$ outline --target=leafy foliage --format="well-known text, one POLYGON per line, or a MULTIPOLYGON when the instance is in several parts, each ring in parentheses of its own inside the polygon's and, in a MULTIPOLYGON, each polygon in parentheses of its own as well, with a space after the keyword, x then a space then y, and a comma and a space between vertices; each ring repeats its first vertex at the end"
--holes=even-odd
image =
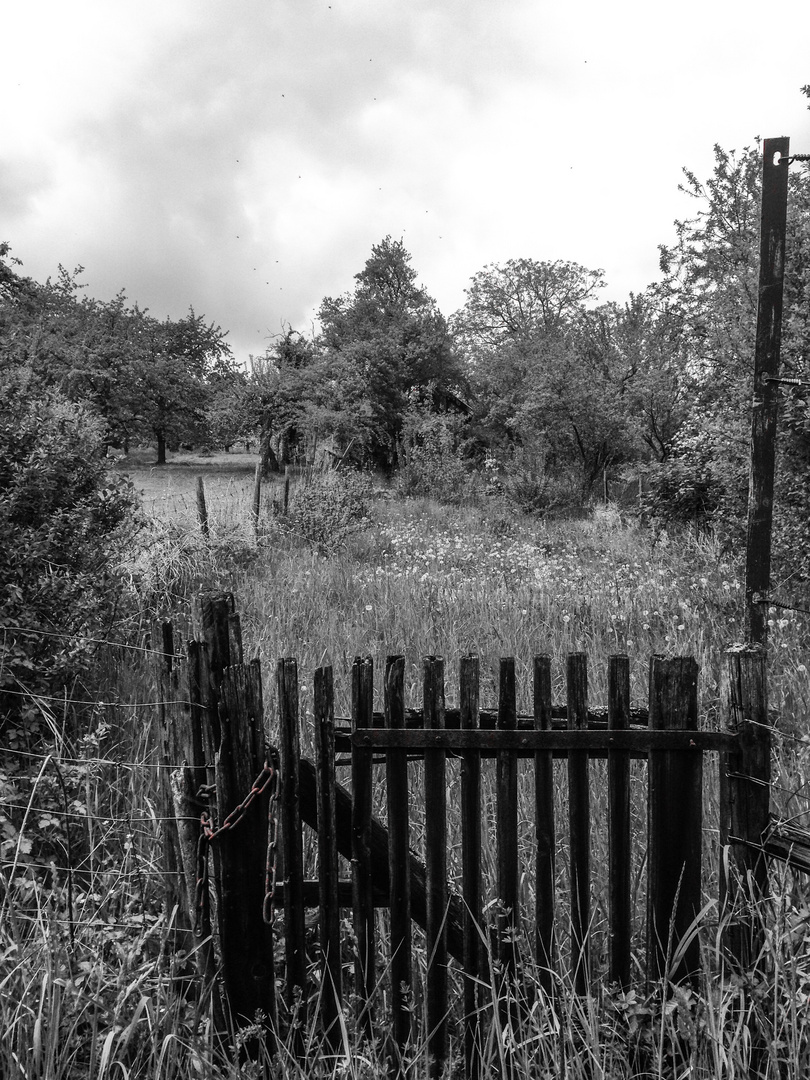
POLYGON ((312 474, 294 488, 288 511, 283 520, 283 526, 289 533, 303 541, 322 555, 331 554, 343 547, 350 536, 366 527, 368 520, 370 486, 367 478, 353 470, 332 469, 312 474))
POLYGON ((3 376, 0 392, 0 531, 5 539, 0 551, 0 695, 5 716, 38 723, 39 710, 30 704, 30 694, 58 694, 87 671, 94 649, 86 638, 105 634, 119 613, 121 594, 115 565, 122 546, 131 538, 136 497, 130 483, 109 478, 103 457, 103 426, 87 407, 73 405, 55 391, 42 397, 21 374, 3 376))
POLYGON ((16 273, 6 243, 0 247, 0 349, 9 365, 28 372, 43 389, 56 389, 71 402, 82 403, 104 421, 104 439, 108 444, 125 446, 137 438, 156 439, 159 463, 165 462, 166 442, 208 442, 217 436, 208 419, 212 399, 239 378, 222 330, 191 311, 184 319, 158 321, 136 305, 130 306, 123 292, 107 303, 83 295, 82 267, 70 272, 60 266, 56 280, 41 285, 16 273))
POLYGON ((451 505, 461 503, 474 492, 476 485, 469 469, 462 459, 464 436, 464 421, 457 414, 436 411, 432 408, 431 395, 421 395, 413 391, 410 405, 403 419, 402 431, 398 447, 399 469, 397 475, 397 487, 404 495, 436 498, 451 505))
MULTIPOLYGON (((679 384, 688 407, 668 454, 653 472, 648 505, 654 514, 666 520, 697 521, 717 532, 726 543, 741 542, 744 533, 751 417, 751 391, 758 295, 761 154, 758 146, 731 153, 717 146, 712 176, 704 183, 686 169, 683 190, 696 209, 693 217, 678 222, 676 245, 661 248, 661 268, 666 275, 658 293, 665 298, 671 322, 682 327, 679 384)), ((775 558, 791 574, 807 575, 808 532, 806 522, 810 488, 807 481, 810 449, 806 390, 801 387, 781 394, 775 513, 775 558)), ((807 346, 810 335, 810 173, 798 167, 790 173, 782 346, 782 374, 807 382, 807 346)))

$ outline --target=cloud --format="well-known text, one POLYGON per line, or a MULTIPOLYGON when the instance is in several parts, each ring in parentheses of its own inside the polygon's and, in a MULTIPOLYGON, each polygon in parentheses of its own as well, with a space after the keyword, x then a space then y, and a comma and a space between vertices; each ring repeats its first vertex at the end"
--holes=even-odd
POLYGON ((0 76, 6 108, 0 122, 4 232, 29 274, 44 278, 58 263, 86 265, 90 291, 107 298, 121 288, 159 316, 181 317, 190 305, 229 330, 238 354, 261 351, 286 322, 306 330, 322 297, 348 290, 374 244, 388 233, 404 239, 421 279, 448 314, 463 302, 463 288, 483 263, 515 257, 568 258, 606 269, 614 298, 643 287, 656 271, 656 244, 669 240, 681 165, 708 170, 714 141, 738 146, 758 133, 775 134, 772 101, 792 96, 791 124, 808 116, 797 88, 807 80, 801 45, 788 42, 776 68, 747 59, 758 31, 727 4, 714 9, 686 0, 675 14, 631 0, 610 7, 588 0, 553 7, 526 0, 498 6, 487 0, 326 0, 216 0, 43 2, 0 14, 8 60, 0 76))

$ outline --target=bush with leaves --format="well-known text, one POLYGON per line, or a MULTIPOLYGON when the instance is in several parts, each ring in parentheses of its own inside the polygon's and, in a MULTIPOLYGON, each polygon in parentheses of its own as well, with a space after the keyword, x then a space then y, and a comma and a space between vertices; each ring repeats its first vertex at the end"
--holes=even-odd
POLYGON ((426 396, 420 397, 412 393, 410 406, 404 420, 402 433, 398 446, 399 470, 397 476, 397 488, 405 496, 432 497, 449 504, 458 504, 470 497, 474 490, 473 478, 463 459, 463 418, 454 413, 438 412, 431 408, 426 396))
POLYGON ((36 695, 58 696, 88 672, 95 646, 89 639, 106 636, 119 615, 122 594, 116 569, 120 552, 134 534, 136 497, 130 483, 109 478, 104 457, 103 426, 85 407, 74 405, 54 392, 44 393, 22 372, 0 379, 0 560, 0 696, 6 744, 35 736, 41 713, 34 700, 36 695))
POLYGON ((310 547, 325 555, 331 554, 343 546, 351 535, 363 529, 368 523, 368 513, 371 494, 370 480, 361 473, 346 469, 334 469, 321 472, 314 472, 300 481, 293 489, 288 510, 282 523, 288 533, 305 541, 310 547))

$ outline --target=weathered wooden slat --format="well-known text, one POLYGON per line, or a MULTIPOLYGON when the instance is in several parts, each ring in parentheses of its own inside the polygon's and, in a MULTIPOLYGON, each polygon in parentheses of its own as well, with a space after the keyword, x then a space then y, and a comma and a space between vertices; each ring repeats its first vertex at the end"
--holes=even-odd
MULTIPOLYGON (((389 835, 389 892, 391 957, 390 962, 392 1026, 397 1051, 391 1072, 400 1075, 403 1055, 411 1036, 412 1022, 409 993, 412 983, 412 951, 409 858, 409 799, 407 758, 404 752, 389 751, 386 763, 388 829, 389 835)), ((397 655, 387 657, 385 676, 385 711, 388 727, 396 731, 404 727, 404 656, 397 655)))
MULTIPOLYGON (((390 888, 388 857, 389 845, 387 828, 373 816, 371 822, 371 862, 374 897, 388 897, 390 888)), ((336 832, 339 855, 352 859, 352 794, 338 782, 335 786, 336 808, 336 832)), ((426 872, 424 863, 410 852, 408 861, 410 881, 412 919, 422 928, 426 928, 426 872)), ((315 770, 312 763, 303 757, 300 769, 300 799, 302 819, 313 828, 317 830, 317 808, 315 770)), ((462 898, 453 892, 448 898, 448 909, 446 927, 448 950, 459 962, 463 962, 462 898)))
POLYGON ((238 612, 233 612, 228 617, 227 626, 228 632, 229 652, 230 665, 242 664, 244 661, 241 625, 241 618, 238 612))
POLYGON ((726 945, 742 970, 750 971, 760 953, 762 942, 762 923, 752 906, 766 894, 768 879, 767 861, 762 850, 758 850, 770 827, 771 734, 767 690, 767 656, 764 646, 731 648, 727 653, 723 696, 728 726, 738 736, 737 753, 722 754, 720 764, 721 790, 720 819, 721 845, 729 857, 721 861, 721 907, 726 909, 727 928, 726 945))
MULTIPOLYGON (((568 759, 569 797, 569 825, 571 908, 571 961, 575 994, 583 995, 588 992, 589 980, 590 866, 590 813, 588 752, 578 749, 570 751, 568 759)), ((587 660, 584 653, 570 654, 567 659, 567 700, 569 728, 582 730, 587 722, 587 660)))
POLYGON ((632 755, 644 757, 650 750, 682 750, 686 752, 727 751, 737 747, 737 735, 727 732, 629 729, 625 731, 554 730, 544 731, 467 731, 461 730, 436 732, 423 729, 389 731, 374 729, 358 729, 352 736, 352 743, 374 750, 393 748, 421 751, 432 748, 442 748, 449 751, 480 750, 483 756, 491 756, 503 750, 515 751, 519 756, 531 755, 541 750, 553 751, 555 757, 564 757, 571 751, 586 751, 590 756, 607 755, 610 750, 628 750, 632 755))
MULTIPOLYGON (((610 942, 609 955, 609 980, 625 990, 629 989, 631 954, 631 908, 630 777, 630 759, 626 750, 609 750, 608 764, 609 870, 608 874, 610 942)), ((616 655, 609 658, 608 686, 608 722, 611 731, 626 730, 629 726, 630 677, 629 657, 616 655)))
MULTIPOLYGON (((497 895, 501 908, 498 920, 498 953, 506 978, 513 979, 516 968, 516 933, 519 922, 518 872, 518 853, 517 760, 514 752, 504 748, 498 754, 496 772, 497 895)), ((516 686, 514 657, 501 658, 499 678, 499 709, 498 732, 514 731, 516 722, 516 686)))
MULTIPOLYGON (((351 817, 354 925, 357 948, 355 967, 355 990, 359 1012, 358 1021, 370 1038, 373 1032, 372 997, 375 979, 375 939, 371 849, 372 785, 372 761, 370 751, 360 743, 352 745, 352 819, 351 817)), ((352 725, 356 729, 368 726, 371 721, 373 702, 373 659, 369 656, 355 658, 352 669, 352 725)))
MULTIPOLYGON (((554 772, 552 751, 536 750, 534 757, 535 781, 536 900, 535 921, 535 950, 540 986, 546 995, 551 995, 554 984, 555 956, 554 937, 555 883, 554 772)), ((547 655, 536 655, 533 666, 533 698, 535 723, 537 731, 548 732, 551 722, 551 658, 547 655)))
POLYGON ((296 986, 300 991, 302 1000, 306 1000, 305 924, 303 894, 301 886, 303 879, 303 854, 299 789, 300 752, 298 662, 292 657, 278 660, 277 675, 281 770, 280 806, 282 827, 281 833, 285 889, 284 894, 284 926, 286 973, 286 998, 288 1009, 293 1010, 296 1000, 296 986))
POLYGON ((338 856, 335 831, 335 803, 334 704, 333 672, 331 666, 315 670, 313 687, 314 701, 314 721, 318 798, 318 835, 320 938, 323 969, 320 1003, 323 1027, 326 1039, 334 1054, 342 1041, 338 1020, 342 996, 340 922, 338 890, 338 856))
MULTIPOLYGON (((470 1080, 479 1080, 481 1065, 480 981, 483 975, 483 940, 481 853, 481 780, 480 757, 475 751, 464 751, 461 763, 462 886, 464 905, 463 949, 464 991, 464 1048, 465 1076, 470 1080)), ((478 727, 480 664, 478 656, 468 655, 460 659, 460 721, 463 730, 474 730, 478 727)))
MULTIPOLYGON (((431 747, 425 754, 424 777, 425 799, 425 858, 427 891, 426 946, 428 958, 426 997, 428 1075, 433 1079, 441 1076, 448 1053, 448 1032, 447 1027, 448 993, 447 949, 445 926, 448 896, 446 854, 446 802, 445 749, 431 747)), ((442 657, 428 656, 424 658, 423 703, 425 728, 436 730, 444 727, 444 666, 442 657)))
MULTIPOLYGON (((664 976, 677 981, 694 980, 700 970, 699 941, 696 933, 688 945, 683 942, 701 908, 702 774, 702 755, 680 750, 652 750, 649 755, 647 968, 648 978, 653 982, 664 976), (682 955, 680 963, 674 964, 673 959, 679 947, 682 955)), ((654 655, 650 662, 650 724, 653 729, 678 728, 697 731, 697 662, 691 657, 666 658, 654 655)))
MULTIPOLYGON (((255 797, 238 822, 220 834, 215 843, 218 852, 220 877, 219 926, 226 990, 231 1013, 240 1024, 252 1023, 258 1010, 273 1022, 275 1015, 275 987, 272 934, 262 919, 269 796, 266 792, 255 797)), ((265 763, 262 684, 259 660, 231 667, 224 672, 221 687, 221 745, 217 756, 218 828, 227 816, 246 800, 265 763)))

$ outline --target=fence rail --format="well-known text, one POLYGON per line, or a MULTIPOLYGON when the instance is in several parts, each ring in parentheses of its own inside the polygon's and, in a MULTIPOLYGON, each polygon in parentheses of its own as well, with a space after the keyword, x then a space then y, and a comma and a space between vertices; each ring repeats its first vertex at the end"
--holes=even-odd
MULTIPOLYGON (((697 926, 703 907, 701 863, 704 754, 718 754, 720 781, 720 841, 724 848, 720 909, 736 912, 745 891, 762 892, 767 879, 762 845, 769 828, 770 741, 762 649, 729 652, 726 731, 698 730, 697 664, 691 657, 650 658, 649 703, 631 708, 627 657, 609 658, 607 710, 589 709, 587 657, 575 653, 566 660, 566 705, 551 703, 551 658, 533 658, 532 716, 518 716, 514 658, 501 659, 497 710, 480 709, 478 657, 461 659, 457 710, 446 709, 444 662, 434 655, 423 659, 422 708, 405 709, 403 656, 388 657, 382 679, 383 712, 373 712, 374 666, 370 656, 354 660, 351 717, 336 720, 332 669, 318 668, 313 680, 315 762, 302 757, 298 668, 294 658, 279 660, 276 673, 279 728, 278 845, 269 794, 258 788, 235 828, 219 834, 209 890, 199 888, 201 838, 233 813, 274 751, 267 743, 259 662, 243 664, 241 634, 232 596, 203 600, 196 617, 204 642, 188 641, 185 656, 175 656, 170 624, 160 628, 162 694, 166 760, 189 762, 171 774, 170 792, 177 828, 167 833, 167 861, 177 869, 178 897, 206 935, 219 937, 228 1007, 238 1022, 251 1023, 258 1011, 268 1018, 268 1032, 300 1016, 311 992, 305 909, 317 906, 320 956, 318 999, 324 1036, 338 1052, 341 1013, 351 995, 358 1025, 371 1035, 380 1019, 392 1025, 395 1075, 414 1040, 415 924, 425 933, 424 1037, 432 1076, 439 1076, 449 1057, 449 1015, 461 1013, 466 1076, 477 1077, 485 1024, 493 1009, 508 1024, 525 958, 521 941, 527 927, 540 990, 551 997, 566 971, 576 993, 585 995, 602 976, 630 989, 632 936, 630 761, 647 761, 647 834, 646 977, 695 980, 699 967, 697 926), (592 952, 591 759, 607 761, 608 901, 608 964, 602 973, 592 952), (448 879, 448 760, 459 758, 460 880, 448 879), (273 933, 261 915, 282 907, 284 1001, 277 1001, 273 933), (531 868, 518 845, 518 812, 529 785, 533 823, 531 868), (494 837, 485 837, 482 763, 494 757, 494 837), (346 987, 340 911, 352 907, 354 973, 346 987), (421 760, 419 822, 423 851, 413 852, 412 760, 421 760), (305 880, 304 828, 317 834, 318 880, 305 880), (568 827, 555 820, 554 786, 566 777, 568 827), (566 903, 557 893, 556 857, 565 850, 569 893, 566 903), (388 957, 381 957, 376 908, 388 910, 388 957), (495 849, 493 880, 487 885, 482 865, 484 842, 495 849), (463 1000, 454 1005, 448 968, 453 961, 460 973, 463 1000), (520 910, 527 894, 520 881, 529 871, 534 883, 532 911, 520 910), (350 787, 338 782, 338 749, 351 766, 350 787), (202 790, 210 796, 202 826, 196 801, 202 790), (339 879, 340 857, 350 860, 351 881, 339 879), (386 823, 373 814, 374 805, 385 805, 386 823), (555 773, 554 760, 565 758, 566 769, 555 773), (379 987, 388 987, 385 1016, 379 987)), ((727 918, 729 952, 742 964, 759 950, 757 923, 743 916, 727 918)), ((201 974, 212 977, 214 952, 198 949, 201 974)))

